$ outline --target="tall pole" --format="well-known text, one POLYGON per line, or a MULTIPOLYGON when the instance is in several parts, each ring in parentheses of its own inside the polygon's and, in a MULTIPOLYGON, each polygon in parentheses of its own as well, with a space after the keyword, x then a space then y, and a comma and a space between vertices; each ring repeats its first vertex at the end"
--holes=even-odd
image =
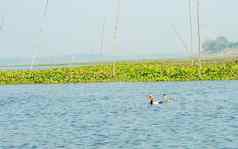
POLYGON ((4 17, 2 16, 1 18, 0 31, 3 31, 4 29, 4 17))
MULTIPOLYGON (((118 46, 117 47, 118 35, 119 24, 120 14, 120 4, 121 0, 117 0, 117 5, 116 16, 115 20, 114 33, 113 37, 114 41, 114 47, 112 48, 116 48, 112 50, 116 50, 118 46)), ((116 63, 114 60, 113 65, 113 67, 112 74, 114 78, 116 75, 116 63)))
MULTIPOLYGON (((35 62, 37 58, 38 51, 37 47, 38 48, 39 41, 37 45, 37 46, 35 49, 35 53, 32 58, 30 68, 30 70, 32 70, 34 65, 35 65, 35 62)), ((44 5, 43 12, 43 18, 46 18, 47 16, 48 10, 49 0, 46 0, 44 5)), ((42 34, 44 30, 43 25, 43 21, 40 25, 40 36, 41 38, 41 34, 42 34)))
POLYGON ((46 17, 48 12, 48 10, 49 0, 46 0, 45 7, 44 8, 43 17, 46 17))
POLYGON ((100 51, 99 52, 101 57, 103 55, 104 41, 105 28, 106 20, 106 15, 103 19, 102 29, 101 32, 101 36, 100 49, 99 48, 100 51))
POLYGON ((33 67, 35 63, 37 53, 37 49, 35 49, 35 52, 33 56, 31 61, 30 70, 33 70, 33 67))
POLYGON ((192 17, 192 0, 189 0, 189 18, 190 32, 190 52, 192 61, 192 65, 194 65, 193 54, 193 32, 192 17))
POLYGON ((176 36, 181 43, 186 52, 189 52, 189 49, 185 41, 177 30, 175 26, 175 25, 172 24, 171 26, 176 36))
POLYGON ((72 55, 71 58, 71 66, 73 66, 74 62, 74 58, 75 60, 74 55, 72 55))
POLYGON ((198 30, 197 34, 198 38, 198 54, 199 68, 199 76, 201 76, 201 70, 202 66, 201 61, 201 41, 200 26, 200 2, 201 1, 197 0, 197 24, 198 30))

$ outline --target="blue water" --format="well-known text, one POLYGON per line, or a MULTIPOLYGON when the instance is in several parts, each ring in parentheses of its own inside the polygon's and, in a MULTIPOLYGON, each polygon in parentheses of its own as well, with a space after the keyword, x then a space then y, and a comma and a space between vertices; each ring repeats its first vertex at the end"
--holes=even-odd
POLYGON ((116 148, 137 149, 200 149, 204 148, 215 149, 238 149, 238 81, 217 81, 212 82, 182 82, 160 83, 135 83, 89 84, 67 85, 32 85, 0 86, 0 149, 82 149, 112 149, 116 148), (159 107, 153 107, 147 104, 144 96, 151 94, 158 96, 164 93, 169 94, 174 100, 159 107))

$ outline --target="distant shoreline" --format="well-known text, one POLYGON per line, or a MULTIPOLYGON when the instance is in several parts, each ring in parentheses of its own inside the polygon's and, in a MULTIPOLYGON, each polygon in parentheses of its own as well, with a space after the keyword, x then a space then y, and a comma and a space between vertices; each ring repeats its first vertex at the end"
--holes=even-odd
POLYGON ((21 84, 59 84, 82 83, 95 83, 118 82, 149 82, 172 81, 185 81, 208 80, 238 80, 238 60, 235 58, 229 58, 225 59, 207 59, 203 60, 202 68, 200 69, 196 60, 194 65, 191 64, 191 60, 187 59, 175 60, 171 59, 167 60, 157 60, 135 61, 122 61, 116 63, 116 76, 112 77, 112 64, 110 63, 94 64, 82 66, 51 68, 43 70, 8 70, 0 71, 0 85, 21 84))

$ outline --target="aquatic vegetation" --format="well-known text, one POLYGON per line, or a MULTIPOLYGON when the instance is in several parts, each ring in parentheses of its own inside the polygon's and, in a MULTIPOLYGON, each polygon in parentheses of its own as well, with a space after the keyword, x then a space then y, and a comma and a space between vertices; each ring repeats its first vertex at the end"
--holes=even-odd
POLYGON ((198 65, 192 65, 187 62, 183 62, 147 61, 141 62, 121 62, 116 64, 117 69, 116 72, 116 77, 112 76, 112 64, 100 64, 96 65, 86 66, 67 68, 56 68, 45 70, 27 70, 5 71, 0 71, 0 84, 47 84, 70 83, 79 83, 102 82, 116 82, 120 81, 127 82, 143 82, 166 81, 178 81, 201 80, 238 80, 238 64, 236 61, 220 62, 216 63, 208 62, 204 63, 201 70, 198 65))

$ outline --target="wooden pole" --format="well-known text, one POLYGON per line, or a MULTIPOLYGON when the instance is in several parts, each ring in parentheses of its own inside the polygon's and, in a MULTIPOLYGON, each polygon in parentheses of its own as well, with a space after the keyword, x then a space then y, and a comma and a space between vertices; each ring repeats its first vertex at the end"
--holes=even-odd
POLYGON ((1 18, 0 31, 3 31, 4 29, 4 16, 1 17, 1 18))
POLYGON ((103 20, 102 28, 101 33, 101 40, 100 44, 99 55, 102 56, 103 55, 104 41, 105 27, 106 21, 106 17, 104 17, 103 20))
MULTIPOLYGON (((38 42, 37 47, 37 48, 35 48, 35 52, 33 53, 35 53, 32 57, 30 68, 30 70, 32 70, 35 64, 36 58, 37 60, 38 48, 37 50, 38 46, 38 44, 41 44, 39 43, 38 42)), ((49 0, 46 0, 44 5, 43 12, 43 18, 46 18, 47 16, 48 10, 49 0)), ((44 23, 43 21, 40 25, 40 32, 39 30, 40 34, 40 37, 41 39, 41 35, 44 31, 43 23, 44 23)))
POLYGON ((177 30, 175 26, 175 25, 172 24, 171 27, 173 30, 176 36, 181 43, 186 52, 189 52, 189 50, 188 46, 185 41, 182 37, 181 35, 177 30))
POLYGON ((190 32, 190 50, 192 65, 194 65, 193 54, 193 32, 192 17, 192 2, 193 1, 189 0, 189 18, 190 32))
POLYGON ((48 10, 49 0, 46 0, 45 7, 44 8, 43 17, 46 17, 48 12, 48 10))
MULTIPOLYGON (((114 39, 113 37, 114 41, 114 47, 112 48, 116 48, 112 50, 116 50, 117 48, 118 34, 119 25, 120 11, 120 6, 121 0, 117 0, 117 5, 116 16, 115 20, 114 33, 114 37, 113 35, 114 39)), ((113 63, 112 76, 115 77, 116 77, 116 62, 114 61, 113 63)))
POLYGON ((198 30, 197 34, 198 38, 198 54, 199 68, 199 75, 201 78, 201 70, 202 66, 201 61, 201 40, 200 25, 200 2, 201 1, 197 0, 197 26, 198 30))

